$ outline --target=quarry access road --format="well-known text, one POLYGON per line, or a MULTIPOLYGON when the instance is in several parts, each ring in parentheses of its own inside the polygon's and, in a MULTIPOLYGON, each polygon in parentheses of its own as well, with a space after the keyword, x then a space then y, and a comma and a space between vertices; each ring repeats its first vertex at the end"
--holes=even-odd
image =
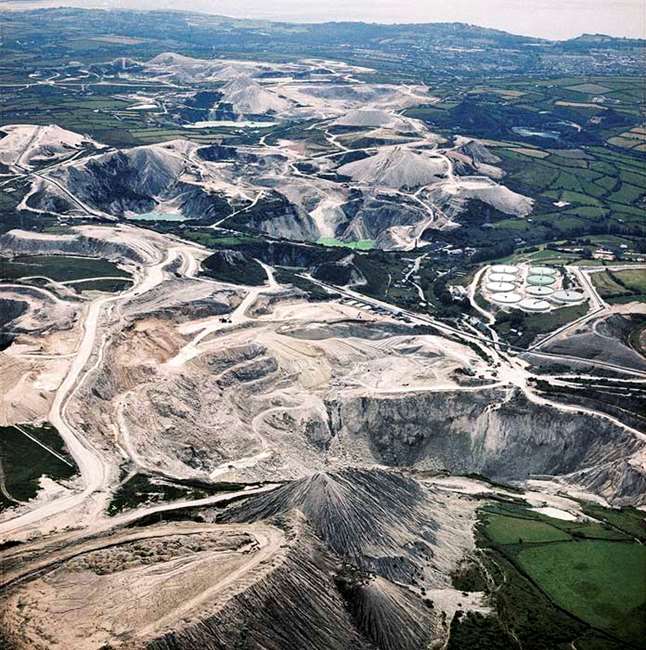
POLYGON ((608 305, 601 297, 589 276, 587 270, 577 266, 566 266, 565 268, 570 272, 576 275, 580 283, 586 290, 590 298, 593 305, 593 310, 598 309, 607 309, 608 305))
POLYGON ((117 222, 118 218, 112 215, 95 210, 88 206, 75 195, 64 185, 41 172, 32 172, 31 175, 39 178, 48 183, 52 184, 62 192, 82 210, 88 214, 86 215, 117 222))
POLYGON ((35 142, 41 138, 44 131, 45 127, 37 127, 34 131, 22 150, 21 150, 14 163, 15 166, 26 171, 30 171, 22 164, 22 160, 25 156, 28 151, 32 148, 35 142))
MULTIPOLYGON (((482 315, 484 316, 489 326, 495 325, 495 317, 492 312, 487 311, 478 304, 475 297, 477 288, 479 285, 482 277, 489 268, 488 264, 477 271, 468 289, 468 296, 471 306, 482 315)), ((495 340, 498 341, 498 336, 493 329, 490 328, 493 337, 495 333, 495 340)))
MULTIPOLYGON (((198 345, 211 334, 219 330, 227 330, 251 320, 247 315, 248 309, 255 303, 259 295, 263 293, 273 293, 280 289, 280 285, 275 280, 273 268, 257 259, 253 260, 261 266, 267 275, 267 284, 258 286, 246 286, 247 293, 241 302, 227 317, 227 322, 223 322, 220 315, 197 322, 183 330, 183 334, 190 334, 196 332, 195 336, 178 351, 176 355, 167 361, 165 365, 169 367, 180 367, 200 353, 198 345)), ((236 285, 240 287, 244 285, 236 285)))
POLYGON ((589 297, 591 305, 591 309, 581 317, 564 325, 540 340, 535 344, 528 347, 528 351, 533 351, 539 349, 546 344, 554 339, 567 333, 586 323, 590 320, 603 314, 609 311, 609 306, 602 300, 590 279, 583 270, 575 266, 567 266, 566 269, 571 273, 577 276, 580 284, 586 291, 589 297))
POLYGON ((49 412, 49 421, 58 431, 77 466, 84 485, 84 490, 53 499, 24 514, 0 523, 0 535, 4 536, 37 529, 43 520, 75 510, 76 518, 75 523, 79 523, 86 514, 95 514, 102 509, 102 498, 92 500, 106 489, 112 466, 85 436, 68 421, 66 410, 70 399, 85 380, 101 362, 107 339, 105 335, 97 345, 97 335, 100 320, 106 307, 111 308, 117 303, 123 303, 155 287, 163 281, 165 267, 180 254, 178 248, 172 247, 152 265, 144 268, 128 291, 95 300, 88 305, 83 324, 83 333, 75 356, 63 381, 57 390, 49 412), (98 359, 91 367, 86 368, 95 351, 98 359))
POLYGON ((551 353, 538 350, 519 350, 520 354, 525 354, 529 356, 535 356, 548 358, 560 361, 581 363, 601 368, 603 368, 642 378, 646 378, 646 371, 639 370, 631 367, 623 366, 597 360, 569 355, 565 355, 557 353, 551 353))
MULTIPOLYGON (((44 173, 52 171, 60 167, 66 166, 85 154, 89 152, 82 149, 69 156, 52 162, 46 165, 40 166, 37 171, 40 173, 44 173)), ((11 184, 16 181, 27 178, 34 175, 34 171, 23 166, 20 166, 24 173, 14 175, 0 182, 0 187, 11 184)), ((115 147, 104 145, 98 153, 93 153, 87 157, 89 158, 116 150, 115 147)))
POLYGON ((22 284, 4 283, 0 282, 0 291, 9 290, 23 297, 31 293, 44 294, 48 300, 62 305, 65 301, 51 291, 42 287, 31 285, 22 284))
POLYGON ((113 220, 117 221, 117 218, 95 210, 88 206, 76 196, 64 185, 46 175, 45 171, 51 171, 58 167, 63 165, 83 152, 79 152, 63 160, 55 162, 40 170, 33 170, 21 163, 23 159, 30 149, 32 149, 45 132, 48 127, 38 127, 33 133, 17 157, 14 166, 25 173, 20 178, 31 177, 36 177, 54 185, 79 207, 89 215, 91 216, 113 220))
POLYGON ((602 307, 598 307, 592 311, 590 311, 583 316, 575 320, 568 323, 549 334, 536 343, 527 347, 527 352, 534 352, 556 338, 565 334, 571 330, 574 330, 581 325, 596 317, 600 316, 608 310, 602 307))
POLYGON ((222 223, 233 217, 237 215, 245 212, 255 207, 260 200, 265 194, 264 190, 260 190, 256 196, 250 204, 244 207, 234 211, 207 227, 214 229, 216 229, 220 227, 222 223))
POLYGON ((285 534, 279 529, 272 526, 257 523, 242 525, 227 525, 229 529, 244 531, 255 539, 255 550, 247 554, 246 560, 238 567, 233 570, 217 575, 220 579, 210 583, 207 589, 198 593, 194 597, 182 602, 179 606, 166 615, 158 619, 153 623, 143 628, 137 630, 137 637, 144 637, 168 626, 176 624, 183 617, 206 601, 224 590, 264 563, 276 557, 285 541, 285 534))
POLYGON ((259 461, 268 459, 272 456, 272 452, 269 448, 269 444, 264 435, 260 432, 258 423, 272 413, 284 413, 291 410, 301 410, 303 405, 299 404, 295 406, 280 406, 269 408, 259 413, 252 419, 251 428, 258 440, 261 451, 257 453, 234 460, 228 461, 218 466, 210 473, 209 478, 213 480, 229 472, 233 469, 245 469, 256 466, 259 461))
MULTIPOLYGON (((104 526, 70 533, 28 543, 2 554, 3 562, 12 567, 0 573, 0 588, 6 588, 82 554, 139 540, 151 539, 172 535, 190 535, 203 532, 213 532, 243 528, 245 533, 251 533, 257 524, 204 524, 183 521, 179 522, 161 523, 155 526, 135 528, 124 528, 127 524, 132 523, 143 517, 159 512, 180 509, 193 504, 207 506, 249 495, 265 492, 275 489, 280 484, 273 484, 259 488, 234 492, 189 502, 177 502, 161 507, 146 508, 129 512, 129 519, 114 517, 103 521, 104 526), (24 560, 29 557, 34 557, 32 561, 24 560)), ((261 536, 253 535, 261 549, 272 545, 272 551, 276 550, 265 530, 268 526, 260 525, 261 536)))
POLYGON ((488 337, 478 334, 472 334, 449 325, 430 316, 423 315, 405 308, 400 307, 365 295, 347 288, 334 285, 328 284, 316 279, 309 275, 301 274, 301 277, 331 292, 340 294, 346 297, 371 307, 381 309, 389 312, 395 315, 405 316, 421 324, 427 324, 432 326, 446 334, 456 335, 474 342, 492 344, 492 340, 488 337))
POLYGON ((411 321, 432 326, 441 332, 459 337, 486 347, 487 351, 497 357, 502 350, 491 348, 497 345, 502 349, 510 351, 519 355, 528 354, 550 358, 568 363, 572 361, 608 369, 640 377, 646 377, 646 372, 638 370, 633 368, 605 362, 568 355, 542 352, 537 350, 529 350, 504 343, 497 344, 490 338, 484 335, 469 333, 451 326, 432 317, 420 314, 365 295, 346 288, 328 284, 315 279, 308 275, 300 275, 305 279, 331 292, 339 294, 372 308, 376 308, 388 311, 396 316, 400 315, 408 317, 411 321))

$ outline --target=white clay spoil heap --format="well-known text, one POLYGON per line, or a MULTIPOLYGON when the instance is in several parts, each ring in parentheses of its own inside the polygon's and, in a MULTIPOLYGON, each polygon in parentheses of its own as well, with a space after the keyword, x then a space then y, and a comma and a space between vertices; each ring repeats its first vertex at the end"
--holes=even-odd
POLYGON ((4 125, 0 130, 0 164, 16 170, 25 169, 30 169, 38 163, 52 162, 70 155, 85 147, 97 147, 98 145, 89 137, 67 130, 55 125, 44 126, 32 125, 4 125), (7 135, 1 137, 3 133, 7 135))
POLYGON ((401 131, 411 131, 411 125, 407 120, 387 111, 379 109, 363 108, 348 112, 347 114, 339 118, 332 123, 335 126, 361 127, 394 129, 401 131))
POLYGON ((289 109, 290 105, 289 101, 262 87, 249 77, 240 77, 225 84, 222 89, 223 101, 231 104, 235 113, 243 115, 260 115, 268 113, 280 113, 289 109))
POLYGON ((361 183, 398 189, 404 187, 420 187, 436 181, 446 169, 445 163, 440 159, 432 159, 408 150, 399 146, 389 149, 385 149, 371 157, 346 164, 338 168, 339 173, 361 183))

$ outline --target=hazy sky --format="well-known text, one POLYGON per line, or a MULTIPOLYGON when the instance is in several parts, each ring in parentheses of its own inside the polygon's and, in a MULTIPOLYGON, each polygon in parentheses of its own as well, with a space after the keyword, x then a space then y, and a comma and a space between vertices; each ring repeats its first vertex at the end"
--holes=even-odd
POLYGON ((168 9, 190 10, 237 17, 309 22, 353 20, 372 22, 421 22, 458 21, 506 30, 515 33, 558 39, 568 38, 585 33, 595 33, 646 38, 646 0, 50 0, 20 2, 0 0, 0 7, 23 7, 34 4, 52 6, 95 6, 152 9, 168 9))

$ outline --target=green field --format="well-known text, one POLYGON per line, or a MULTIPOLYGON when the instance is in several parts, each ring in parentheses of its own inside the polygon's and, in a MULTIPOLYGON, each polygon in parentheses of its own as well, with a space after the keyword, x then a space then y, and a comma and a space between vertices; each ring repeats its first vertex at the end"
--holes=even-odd
POLYGON ((608 509, 593 503, 583 502, 582 507, 584 513, 597 519, 630 536, 646 542, 646 518, 643 512, 634 508, 614 509, 608 509))
POLYGON ((234 247, 242 244, 254 242, 262 242, 264 237, 251 235, 243 233, 220 234, 218 231, 194 230, 183 230, 182 237, 188 240, 197 242, 205 246, 217 248, 230 247, 234 247))
POLYGON ((571 538, 568 534, 559 529, 555 528, 546 522, 534 519, 525 519, 514 516, 499 515, 490 518, 486 526, 486 534, 498 544, 512 544, 538 542, 566 541, 571 538))
POLYGON ((66 462, 57 457, 35 442, 15 427, 0 427, 0 453, 1 477, 4 481, 4 489, 0 497, 0 506, 5 507, 16 505, 15 501, 27 501, 35 497, 39 489, 39 479, 44 475, 56 481, 69 479, 76 474, 76 467, 56 429, 47 424, 39 427, 28 425, 20 425, 22 429, 64 458, 66 462), (5 490, 12 499, 8 498, 4 491, 5 490))
MULTIPOLYGON (((646 546, 635 541, 635 537, 645 538, 646 526, 644 514, 634 509, 615 510, 583 502, 582 510, 597 521, 567 521, 544 516, 519 505, 509 503, 488 505, 482 511, 482 523, 480 529, 484 542, 509 562, 509 571, 515 568, 519 575, 509 573, 507 578, 512 584, 527 578, 556 606, 567 612, 598 634, 607 634, 616 639, 608 647, 616 647, 617 643, 626 642, 640 648, 646 631, 646 546)), ((520 608, 520 604, 509 602, 505 607, 520 608)), ((584 628, 577 633, 583 636, 584 628)))
POLYGON ((131 280, 126 278, 122 280, 120 279, 102 278, 104 279, 98 279, 84 280, 77 282, 69 286, 74 288, 77 292, 94 291, 98 291, 112 293, 123 291, 132 286, 131 280))
POLYGON ((372 250, 375 246, 375 241, 367 239, 350 242, 343 241, 330 237, 322 237, 316 242, 324 246, 341 247, 345 247, 356 250, 372 250))
POLYGON ((591 625, 610 632, 623 640, 637 642, 644 640, 646 633, 646 547, 640 544, 592 540, 583 540, 575 543, 563 542, 522 549, 517 556, 518 563, 527 574, 540 585, 557 604, 591 625))
POLYGON ((267 279, 267 274, 262 266, 255 260, 243 255, 238 258, 232 259, 228 259, 219 252, 206 258, 203 262, 203 273, 217 280, 228 283, 258 286, 266 283, 267 279))
POLYGON ((635 292, 642 294, 646 294, 646 271, 643 269, 635 269, 633 270, 625 270, 612 272, 615 279, 617 280, 629 289, 635 292))
POLYGON ((603 298, 613 297, 619 295, 627 295, 627 290, 623 287, 614 279, 614 274, 610 271, 606 270, 604 271, 596 272, 592 274, 592 280, 595 287, 599 293, 603 298))
POLYGON ((601 297, 611 302, 622 302, 631 301, 646 302, 646 273, 643 268, 631 270, 613 271, 608 270, 597 273, 596 272, 591 275, 594 286, 596 287, 601 297))
POLYGON ((128 278, 129 274, 113 263, 102 259, 60 255, 21 255, 11 258, 0 257, 0 280, 13 281, 23 277, 36 276, 42 276, 59 282, 104 277, 119 277, 128 278))

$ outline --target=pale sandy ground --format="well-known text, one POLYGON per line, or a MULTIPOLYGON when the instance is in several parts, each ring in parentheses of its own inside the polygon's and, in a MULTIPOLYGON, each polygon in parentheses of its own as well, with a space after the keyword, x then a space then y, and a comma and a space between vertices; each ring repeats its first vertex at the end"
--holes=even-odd
POLYGON ((180 523, 122 532, 84 544, 75 551, 75 559, 65 562, 15 591, 3 604, 5 625, 17 633, 19 648, 34 650, 77 648, 81 650, 94 649, 118 638, 127 647, 162 632, 180 620, 188 620, 195 614, 224 601, 223 594, 229 597, 270 570, 270 561, 279 561, 284 535, 279 529, 261 524, 223 526, 180 523), (146 548, 146 553, 137 560, 136 548, 146 548), (145 556, 158 555, 152 563, 145 556))
POLYGON ((569 521, 589 519, 581 510, 581 506, 575 499, 593 500, 603 505, 608 506, 607 502, 595 495, 575 489, 560 482, 530 480, 526 482, 526 489, 521 495, 498 487, 493 487, 484 481, 463 477, 433 477, 424 480, 433 485, 450 491, 473 495, 482 494, 502 494, 512 498, 520 496, 530 505, 531 509, 547 516, 569 521), (563 493, 567 489, 568 497, 563 493))
MULTIPOLYGON (((623 304, 616 304, 611 306, 611 311, 615 313, 626 314, 634 313, 637 314, 646 314, 646 303, 642 302, 630 302, 623 304)), ((646 269, 644 272, 646 273, 646 269)))
MULTIPOLYGON (((14 422, 28 422, 45 420, 55 393, 65 376, 76 351, 81 333, 81 321, 77 320, 70 329, 55 330, 37 336, 21 335, 18 341, 0 353, 0 426, 6 426, 14 422)), ((0 284, 0 297, 5 295, 0 284)), ((28 319, 20 319, 23 323, 28 319)))
POLYGON ((566 511, 561 509, 549 506, 543 507, 535 507, 531 509, 536 512, 550 517, 567 521, 576 521, 577 517, 566 511))

